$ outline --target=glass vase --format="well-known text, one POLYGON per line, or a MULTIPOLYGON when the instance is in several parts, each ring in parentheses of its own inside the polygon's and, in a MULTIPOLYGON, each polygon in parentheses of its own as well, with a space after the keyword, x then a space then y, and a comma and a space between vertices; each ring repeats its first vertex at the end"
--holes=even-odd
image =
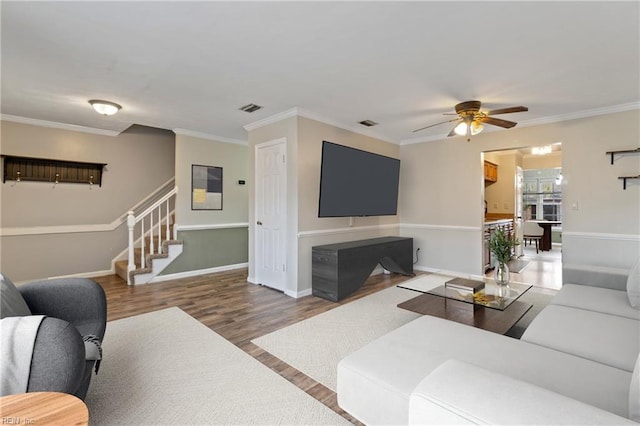
POLYGON ((502 262, 498 262, 494 270, 494 279, 496 284, 500 287, 506 287, 509 283, 509 269, 507 263, 502 262))

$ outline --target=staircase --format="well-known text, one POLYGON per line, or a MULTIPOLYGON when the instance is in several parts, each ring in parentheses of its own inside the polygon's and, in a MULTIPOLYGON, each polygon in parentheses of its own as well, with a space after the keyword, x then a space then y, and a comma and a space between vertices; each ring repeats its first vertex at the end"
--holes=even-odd
POLYGON ((130 285, 135 285, 148 283, 167 267, 172 261, 182 253, 183 247, 183 242, 175 239, 174 216, 170 209, 177 193, 177 186, 137 216, 133 211, 128 212, 127 219, 127 224, 129 231, 129 244, 127 260, 118 260, 114 262, 115 272, 130 285))

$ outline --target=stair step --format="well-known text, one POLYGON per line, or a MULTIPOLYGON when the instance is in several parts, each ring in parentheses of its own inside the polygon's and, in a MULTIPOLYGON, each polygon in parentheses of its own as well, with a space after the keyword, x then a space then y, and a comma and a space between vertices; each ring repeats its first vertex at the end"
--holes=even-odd
MULTIPOLYGON (((154 259, 168 258, 168 246, 174 244, 183 244, 183 241, 177 240, 162 240, 162 252, 160 253, 149 254, 149 247, 145 245, 145 268, 141 268, 140 258, 141 248, 134 248, 134 260, 136 268, 131 273, 132 276, 152 272, 152 263, 154 259)), ((127 282, 128 268, 128 260, 120 260, 115 262, 115 271, 118 276, 127 282)))

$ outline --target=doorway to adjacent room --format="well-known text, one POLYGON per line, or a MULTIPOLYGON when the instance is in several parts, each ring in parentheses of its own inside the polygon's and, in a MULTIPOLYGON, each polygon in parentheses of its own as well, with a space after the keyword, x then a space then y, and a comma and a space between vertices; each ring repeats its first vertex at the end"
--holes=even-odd
MULTIPOLYGON (((517 281, 529 282, 539 287, 560 288, 562 284, 562 149, 561 142, 549 145, 497 151, 484 152, 485 171, 488 163, 497 170, 496 175, 484 178, 485 230, 497 221, 511 220, 513 232, 521 243, 516 249, 516 255, 525 267, 518 272, 514 272, 513 279, 517 281), (523 225, 525 221, 535 222, 543 231, 537 251, 535 244, 524 243, 523 225)), ((487 275, 494 272, 490 269, 486 269, 487 275)))

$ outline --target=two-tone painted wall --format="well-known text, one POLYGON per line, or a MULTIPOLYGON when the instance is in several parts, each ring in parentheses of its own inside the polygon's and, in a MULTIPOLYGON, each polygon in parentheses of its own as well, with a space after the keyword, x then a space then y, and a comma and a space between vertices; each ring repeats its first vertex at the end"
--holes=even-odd
POLYGON ((15 281, 71 275, 97 275, 111 273, 111 261, 127 246, 127 230, 123 222, 126 212, 174 177, 174 132, 141 126, 133 126, 116 136, 110 136, 2 120, 0 132, 1 139, 0 154, 63 160, 106 163, 101 186, 80 184, 62 184, 54 185, 45 182, 9 181, 0 184, 0 270, 15 281))
POLYGON ((484 204, 482 194, 483 152, 528 147, 562 142, 563 208, 564 213, 562 254, 564 263, 577 263, 629 268, 640 255, 640 185, 636 182, 623 191, 619 175, 637 175, 640 171, 640 154, 618 158, 612 166, 607 151, 637 148, 640 137, 640 110, 628 111, 535 126, 478 134, 469 142, 461 137, 401 146, 400 153, 402 164, 400 188, 401 222, 401 235, 415 237, 415 246, 421 248, 418 267, 428 270, 441 270, 472 275, 481 275, 482 232, 484 204))

